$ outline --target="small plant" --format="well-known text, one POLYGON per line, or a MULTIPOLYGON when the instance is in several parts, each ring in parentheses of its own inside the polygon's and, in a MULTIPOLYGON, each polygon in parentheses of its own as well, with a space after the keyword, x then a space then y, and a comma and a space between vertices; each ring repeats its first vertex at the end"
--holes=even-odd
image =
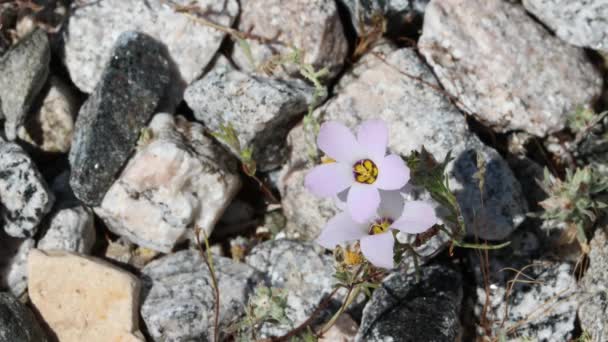
POLYGON ((257 339, 256 332, 260 325, 264 323, 285 324, 289 324, 290 321, 286 314, 287 302, 285 294, 282 290, 274 288, 270 288, 263 285, 258 285, 253 295, 249 300, 245 310, 246 317, 233 328, 237 331, 238 341, 249 341, 257 339))
POLYGON ((603 177, 596 172, 594 168, 588 166, 583 168, 579 168, 574 171, 567 170, 565 180, 561 180, 551 175, 547 168, 544 173, 544 180, 540 184, 549 197, 538 204, 545 210, 541 215, 542 219, 565 223, 569 231, 574 232, 573 237, 575 235, 584 252, 588 251, 587 238, 587 232, 597 220, 601 210, 607 208, 605 193, 608 189, 608 178, 603 177))

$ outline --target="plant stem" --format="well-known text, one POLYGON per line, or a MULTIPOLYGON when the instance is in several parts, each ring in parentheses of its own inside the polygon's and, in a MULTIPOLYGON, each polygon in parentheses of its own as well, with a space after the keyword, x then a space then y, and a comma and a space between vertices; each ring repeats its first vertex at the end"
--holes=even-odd
POLYGON ((340 308, 333 316, 323 327, 317 334, 317 337, 320 337, 326 332, 335 324, 337 320, 359 294, 362 287, 358 285, 356 286, 351 286, 349 289, 345 300, 340 308))
POLYGON ((219 342, 220 338, 219 323, 220 299, 219 288, 215 271, 213 264, 213 258, 211 254, 208 239, 206 234, 203 230, 204 237, 204 241, 206 250, 203 250, 199 235, 202 230, 198 227, 196 227, 195 237, 196 239, 198 249, 203 259, 209 270, 212 283, 212 286, 214 290, 215 301, 214 324, 214 341, 219 342))

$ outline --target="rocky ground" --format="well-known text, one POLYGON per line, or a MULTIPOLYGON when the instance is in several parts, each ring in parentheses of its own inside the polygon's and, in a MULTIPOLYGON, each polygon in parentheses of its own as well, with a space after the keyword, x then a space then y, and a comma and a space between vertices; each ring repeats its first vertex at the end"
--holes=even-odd
MULTIPOLYGON (((597 207, 587 228, 588 244, 567 235, 570 221, 549 219, 541 213, 551 195, 539 185, 545 167, 557 178, 568 179, 566 170, 591 166, 603 180, 608 176, 608 120, 596 115, 585 121, 583 115, 607 110, 608 10, 605 1, 535 0, 147 0, 17 0, 0 2, 0 341, 212 341, 214 334, 214 280, 196 245, 195 233, 208 236, 220 291, 219 324, 224 340, 234 340, 237 324, 250 315, 251 300, 260 300, 260 284, 280 294, 286 317, 278 322, 260 322, 244 336, 279 337, 303 323, 332 291, 335 258, 312 241, 337 210, 331 200, 316 198, 304 188, 303 178, 314 165, 315 145, 311 127, 326 120, 338 120, 353 128, 365 119, 380 118, 390 124, 390 151, 405 156, 424 147, 440 161, 452 152, 447 174, 467 227, 467 241, 511 242, 506 248, 488 251, 455 247, 441 234, 418 250, 423 257, 419 280, 409 262, 391 271, 370 297, 360 296, 321 341, 608 341, 608 227, 604 208, 597 207)), ((339 307, 343 292, 318 315, 319 324, 339 307)))

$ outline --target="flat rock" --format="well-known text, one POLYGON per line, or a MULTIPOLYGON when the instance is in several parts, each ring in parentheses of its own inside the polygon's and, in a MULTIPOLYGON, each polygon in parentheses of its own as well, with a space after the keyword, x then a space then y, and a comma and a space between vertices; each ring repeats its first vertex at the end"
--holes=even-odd
MULTIPOLYGON (((189 83, 201 75, 204 69, 216 53, 225 36, 224 32, 199 23, 182 13, 178 13, 164 0, 154 0, 127 2, 120 0, 104 0, 77 7, 71 14, 64 37, 65 43, 65 62, 72 80, 82 91, 90 93, 103 78, 102 73, 105 66, 112 58, 112 47, 119 36, 126 31, 138 31, 146 34, 161 42, 164 50, 168 51, 173 64, 172 69, 179 75, 171 83, 183 91, 185 83, 189 83)), ((239 11, 238 1, 234 0, 177 0, 170 2, 180 6, 194 5, 206 20, 225 27, 231 27, 239 11)))
POLYGON ((259 333, 264 336, 281 336, 305 321, 317 307, 325 296, 329 295, 333 289, 334 280, 333 276, 334 270, 332 256, 322 254, 322 248, 313 243, 281 239, 268 241, 254 247, 245 260, 247 264, 263 273, 271 287, 284 290, 287 301, 286 315, 290 322, 285 324, 262 324, 259 333))
POLYGON ((595 235, 590 244, 591 250, 589 254, 589 266, 582 280, 582 299, 578 314, 582 330, 588 333, 593 337, 592 341, 597 342, 608 340, 608 297, 605 295, 608 290, 608 240, 605 225, 597 229, 595 235))
MULTIPOLYGON (((443 160, 450 150, 454 159, 447 167, 450 185, 458 200, 471 235, 477 234, 481 239, 496 240, 505 239, 521 222, 528 209, 519 184, 506 163, 496 151, 482 144, 477 137, 468 131, 465 119, 437 87, 438 83, 430 71, 411 49, 395 50, 387 46, 380 46, 363 58, 336 86, 336 96, 314 112, 319 121, 337 120, 354 129, 363 120, 376 118, 383 119, 389 126, 389 150, 405 156, 423 146, 439 160, 443 160), (473 176, 477 171, 477 154, 486 166, 484 193, 480 193, 478 181, 473 176)), ((298 131, 293 130, 288 141, 292 150, 289 162, 282 170, 279 185, 284 210, 289 222, 299 225, 295 228, 310 236, 316 236, 326 221, 336 212, 330 200, 317 198, 307 192, 302 183, 305 175, 312 166, 307 156, 308 151, 316 149, 315 138, 304 130, 298 131)))
POLYGON ((543 23, 549 27, 558 37, 569 43, 574 45, 608 52, 608 22, 605 21, 608 16, 608 8, 605 1, 601 0, 579 1, 557 0, 523 0, 523 4, 525 8, 543 23))
MULTIPOLYGON (((342 68, 348 53, 348 45, 335 1, 317 0, 295 0, 291 1, 271 0, 242 0, 241 5, 241 11, 238 29, 263 38, 269 41, 264 43, 254 40, 248 40, 254 66, 242 48, 236 47, 233 54, 233 59, 240 68, 249 71, 256 69, 260 65, 266 64, 273 55, 279 54, 284 55, 292 53, 294 48, 301 50, 304 63, 310 64, 317 70, 327 67, 331 77, 335 76, 342 68)), ((280 69, 274 70, 277 75, 289 74, 299 76, 298 68, 291 66, 287 66, 284 71, 280 69)))
POLYGON ((0 291, 7 291, 18 297, 25 293, 27 285, 27 259, 29 252, 35 245, 35 240, 30 238, 25 239, 15 238, 7 235, 0 230, 0 291))
MULTIPOLYGON (((222 132, 221 126, 231 124, 237 135, 242 148, 253 147, 253 158, 261 171, 267 171, 278 167, 285 161, 286 151, 284 144, 285 138, 290 128, 307 110, 308 106, 313 100, 314 88, 299 80, 284 80, 262 76, 249 75, 239 71, 220 66, 187 88, 185 95, 185 100, 193 111, 197 119, 203 122, 212 132, 222 132)), ((239 157, 238 152, 230 146, 225 146, 239 157)))
POLYGON ((53 334, 62 342, 99 341, 146 341, 138 330, 138 315, 140 284, 135 276, 119 268, 99 259, 62 251, 44 252, 37 250, 31 250, 28 260, 28 286, 29 296, 33 305, 53 334))
POLYGON ((90 206, 98 205, 128 158, 134 148, 140 132, 154 113, 164 94, 169 80, 169 63, 163 52, 164 47, 152 38, 144 34, 133 32, 125 32, 118 39, 111 53, 111 57, 94 92, 83 105, 78 116, 69 157, 71 168, 70 184, 75 194, 81 201, 90 206))
POLYGON ((0 342, 46 342, 47 340, 43 329, 37 321, 32 311, 10 294, 6 293, 0 293, 0 342))
POLYGON ((54 201, 54 196, 49 190, 43 178, 34 163, 21 147, 14 143, 0 141, 0 218, 3 222, 5 232, 14 237, 30 237, 35 234, 42 219, 50 210, 54 201))
POLYGON ((18 137, 41 150, 45 152, 56 153, 66 153, 69 151, 73 133, 75 119, 79 106, 79 102, 73 89, 69 87, 66 83, 59 78, 52 76, 49 81, 44 94, 40 94, 43 98, 41 107, 36 111, 28 116, 23 124, 18 129, 18 137))
POLYGON ((162 113, 154 116, 140 142, 140 147, 105 196, 100 206, 95 208, 96 213, 103 218, 109 229, 139 245, 166 253, 171 251, 175 244, 190 237, 195 226, 199 227, 209 236, 220 217, 240 188, 241 182, 236 172, 236 161, 209 138, 205 137, 202 125, 188 121, 182 117, 175 117, 162 113))
POLYGON ((0 113, 4 113, 6 137, 10 140, 16 139, 17 127, 22 124, 36 97, 44 85, 49 72, 50 52, 50 47, 46 32, 40 29, 25 37, 9 51, 0 58, 0 113))
MULTIPOLYGON (((213 339, 214 310, 215 300, 209 271, 197 250, 184 250, 153 261, 142 269, 145 293, 141 314, 153 341, 209 341, 213 339)), ((227 258, 214 256, 213 260, 220 290, 220 330, 224 331, 244 314, 244 308, 256 284, 263 281, 260 273, 245 264, 234 262, 227 258)))
POLYGON ((441 265, 433 265, 422 268, 420 282, 416 282, 416 275, 402 270, 389 275, 374 292, 371 299, 364 308, 361 325, 355 341, 457 341, 461 330, 461 326, 459 318, 463 296, 463 283, 462 276, 449 266, 441 265))
POLYGON ((49 220, 49 225, 42 238, 38 241, 37 248, 44 250, 62 250, 84 254, 90 254, 92 248, 95 242, 96 237, 94 225, 94 218, 91 210, 83 206, 75 206, 77 207, 63 209, 55 212, 49 220))
POLYGON ((499 132, 523 130, 540 137, 564 129, 568 115, 578 106, 589 105, 601 92, 601 76, 587 59, 583 50, 569 45, 553 36, 527 14, 521 5, 499 0, 476 0, 472 1, 456 0, 439 1, 433 0, 426 8, 423 31, 418 44, 419 49, 433 69, 444 88, 457 99, 456 104, 463 110, 499 132))

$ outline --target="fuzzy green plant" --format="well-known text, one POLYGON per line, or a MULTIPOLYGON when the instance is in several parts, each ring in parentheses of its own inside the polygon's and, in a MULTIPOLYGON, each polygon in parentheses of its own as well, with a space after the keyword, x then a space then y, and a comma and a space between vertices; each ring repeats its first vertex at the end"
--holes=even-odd
POLYGON ((587 250, 587 232, 597 220, 601 211, 607 207, 606 200, 606 193, 608 189, 608 178, 602 176, 589 166, 573 171, 568 169, 564 180, 555 177, 545 168, 543 181, 539 183, 549 197, 539 203, 544 210, 540 217, 544 219, 563 223, 570 229, 575 230, 575 235, 583 250, 587 250))
POLYGON ((291 322, 286 313, 287 304, 287 300, 285 292, 279 289, 269 287, 262 285, 258 285, 255 289, 253 296, 249 298, 249 300, 245 308, 245 317, 232 328, 237 332, 237 341, 250 341, 257 340, 256 331, 263 323, 282 324, 288 324, 291 322))

